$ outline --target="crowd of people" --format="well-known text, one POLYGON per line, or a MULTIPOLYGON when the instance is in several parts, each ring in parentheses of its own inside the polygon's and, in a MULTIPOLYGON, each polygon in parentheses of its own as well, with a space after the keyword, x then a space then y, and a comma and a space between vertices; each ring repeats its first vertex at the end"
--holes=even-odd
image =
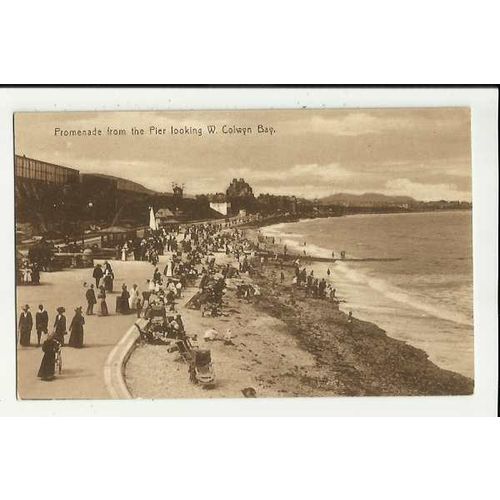
MULTIPOLYGON (((236 227, 228 228, 219 223, 190 224, 173 230, 147 231, 143 237, 136 240, 127 241, 121 248, 118 258, 129 261, 129 254, 135 260, 148 261, 153 267, 151 278, 146 280, 143 291, 135 283, 129 288, 124 282, 116 297, 116 313, 133 314, 146 320, 146 326, 140 332, 151 341, 175 338, 185 338, 186 331, 182 315, 177 306, 186 287, 197 282, 198 290, 186 303, 187 307, 200 310, 202 315, 219 316, 224 314, 224 299, 228 278, 237 278, 243 275, 252 276, 258 265, 263 263, 269 254, 262 250, 258 243, 247 239, 242 231, 236 227), (231 264, 227 258, 223 265, 215 256, 218 252, 234 258, 231 264), (168 257, 162 270, 158 265, 161 255, 168 257)), ((82 307, 77 307, 68 329, 66 325, 65 307, 57 307, 52 330, 49 334, 49 314, 41 304, 33 325, 29 304, 23 307, 19 321, 20 343, 23 347, 31 344, 31 332, 34 325, 37 333, 37 345, 43 347, 44 355, 38 375, 44 380, 50 380, 54 375, 55 354, 65 343, 65 336, 70 332, 68 345, 77 348, 84 346, 84 334, 85 316, 97 315, 102 317, 110 315, 106 297, 114 292, 115 275, 110 262, 106 260, 103 264, 97 263, 92 271, 92 282, 84 284, 87 307, 84 315, 82 307)), ((304 291, 304 298, 330 299, 339 307, 335 289, 330 277, 331 273, 329 268, 326 277, 319 278, 302 266, 298 257, 294 262, 294 273, 292 285, 304 291)), ((236 297, 250 299, 262 293, 255 283, 242 282, 237 287, 236 297)), ((285 245, 281 261, 290 259, 285 245)), ((281 265, 280 279, 283 284, 285 276, 281 265)))
MULTIPOLYGON (((82 348, 84 344, 84 335, 85 315, 89 316, 94 314, 94 305, 98 305, 97 316, 107 316, 109 312, 106 300, 106 293, 113 293, 114 272, 109 262, 105 261, 103 265, 97 264, 93 270, 92 276, 96 285, 84 283, 87 307, 84 315, 83 307, 79 306, 74 309, 74 313, 68 327, 65 306, 60 306, 56 308, 53 324, 49 330, 49 313, 41 303, 38 307, 34 322, 29 303, 25 304, 22 308, 18 323, 19 339, 19 344, 24 347, 32 346, 31 336, 34 328, 36 332, 36 346, 41 347, 44 354, 38 375, 43 380, 52 380, 55 374, 55 356, 65 344, 74 348, 82 348), (69 337, 66 343, 68 333, 69 337)), ((138 295, 137 285, 133 286, 132 293, 128 292, 125 284, 121 296, 127 296, 127 305, 136 310, 136 299, 138 295)))
POLYGON ((21 263, 18 267, 18 276, 17 283, 24 285, 40 285, 40 266, 38 262, 27 259, 23 259, 21 263))
POLYGON ((55 357, 56 353, 65 343, 65 337, 70 333, 68 344, 70 347, 79 348, 83 347, 83 327, 85 321, 81 307, 76 307, 68 329, 65 308, 61 306, 56 309, 53 326, 49 333, 49 314, 42 304, 38 305, 38 310, 35 315, 35 321, 34 323, 29 304, 25 304, 22 309, 19 319, 18 327, 19 335, 19 342, 22 347, 30 347, 33 327, 35 327, 37 339, 37 347, 41 347, 44 353, 38 375, 43 380, 50 380, 54 377, 55 369, 55 357))
POLYGON ((237 277, 242 273, 250 273, 254 270, 248 255, 255 249, 255 245, 243 237, 243 233, 236 228, 229 229, 218 223, 192 224, 191 225, 171 232, 164 231, 152 232, 144 237, 141 244, 146 250, 146 254, 162 253, 168 255, 163 272, 158 268, 156 259, 148 259, 155 266, 151 278, 147 280, 147 289, 142 292, 142 302, 140 306, 143 316, 148 322, 144 330, 152 332, 154 336, 149 340, 154 341, 163 338, 168 339, 185 333, 182 316, 176 306, 186 286, 198 282, 198 290, 186 303, 186 307, 200 310, 201 314, 214 317, 224 315, 223 304, 227 278, 237 277), (216 253, 235 256, 237 267, 227 263, 217 263, 216 253))
MULTIPOLYGON (((280 260, 280 282, 283 284, 286 278, 283 268, 283 261, 293 259, 293 265, 294 271, 291 284, 295 289, 304 291, 304 298, 308 298, 330 300, 338 308, 340 302, 336 294, 336 289, 333 282, 332 271, 329 266, 326 271, 326 275, 320 278, 315 275, 315 270, 301 265, 302 256, 294 256, 290 255, 286 244, 280 245, 275 245, 275 243, 281 243, 281 239, 277 242, 274 236, 265 236, 261 235, 259 230, 258 240, 266 244, 270 243, 272 246, 272 251, 275 261, 280 260), (282 247, 282 252, 278 254, 278 247, 282 247)), ((346 253, 343 249, 340 254, 342 260, 346 258, 346 253)), ((331 250, 331 256, 333 262, 335 259, 335 251, 331 250)), ((301 246, 306 246, 308 242, 304 241, 301 246)))
POLYGON ((136 300, 137 304, 136 310, 138 318, 143 317, 146 321, 146 325, 144 329, 140 329, 142 338, 152 343, 169 339, 177 339, 185 337, 185 331, 182 316, 178 311, 176 306, 181 295, 180 281, 175 282, 173 278, 167 278, 163 275, 155 268, 153 275, 153 279, 147 280, 147 289, 142 292, 142 300, 138 295, 136 300))
MULTIPOLYGON (((294 264, 294 276, 291 283, 298 288, 303 288, 305 291, 305 297, 324 299, 328 299, 336 303, 338 303, 336 296, 336 290, 332 282, 324 277, 320 279, 314 276, 314 270, 310 270, 308 274, 306 267, 300 268, 300 261, 297 259, 294 264)), ((327 276, 330 277, 331 273, 329 267, 327 271, 327 276)))

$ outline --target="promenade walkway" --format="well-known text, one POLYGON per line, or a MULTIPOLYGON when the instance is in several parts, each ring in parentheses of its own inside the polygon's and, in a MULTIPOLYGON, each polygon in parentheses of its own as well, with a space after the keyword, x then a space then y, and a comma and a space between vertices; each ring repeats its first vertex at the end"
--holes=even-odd
MULTIPOLYGON (((22 399, 109 399, 110 395, 106 387, 104 377, 104 365, 109 354, 136 319, 136 315, 115 315, 115 300, 124 282, 130 289, 134 283, 138 285, 140 291, 144 291, 146 279, 151 278, 152 268, 148 262, 132 262, 110 261, 115 274, 114 293, 107 296, 107 302, 110 313, 109 317, 85 316, 84 337, 84 348, 77 349, 66 346, 63 349, 63 372, 52 381, 48 382, 39 380, 37 374, 43 354, 41 348, 36 347, 36 332, 34 327, 31 339, 32 347, 22 347, 17 344, 18 382, 18 397, 22 399)), ((53 326, 57 306, 65 306, 68 328, 76 307, 81 305, 85 312, 86 306, 84 282, 92 283, 92 269, 77 269, 50 273, 42 273, 41 286, 21 286, 17 288, 18 308, 17 317, 23 304, 30 304, 33 320, 39 304, 43 304, 49 313, 49 329, 53 326)))

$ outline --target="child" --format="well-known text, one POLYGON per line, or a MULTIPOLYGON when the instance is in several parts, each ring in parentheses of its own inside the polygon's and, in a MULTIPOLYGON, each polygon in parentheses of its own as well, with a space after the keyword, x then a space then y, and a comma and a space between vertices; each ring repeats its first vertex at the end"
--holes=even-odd
POLYGON ((136 306, 136 310, 137 318, 139 318, 141 317, 142 307, 142 303, 140 298, 137 298, 136 306))

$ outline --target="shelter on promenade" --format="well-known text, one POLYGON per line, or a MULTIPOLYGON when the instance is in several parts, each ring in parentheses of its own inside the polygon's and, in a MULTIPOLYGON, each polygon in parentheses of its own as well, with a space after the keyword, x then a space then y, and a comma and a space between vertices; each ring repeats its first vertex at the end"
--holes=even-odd
POLYGON ((114 248, 117 244, 122 244, 127 240, 136 238, 138 232, 134 229, 115 225, 101 230, 99 232, 101 239, 101 248, 114 248))

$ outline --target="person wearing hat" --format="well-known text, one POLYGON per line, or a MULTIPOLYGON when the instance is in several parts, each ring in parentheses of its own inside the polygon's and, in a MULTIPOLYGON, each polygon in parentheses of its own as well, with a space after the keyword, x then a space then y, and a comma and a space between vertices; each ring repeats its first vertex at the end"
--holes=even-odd
POLYGON ((95 279, 96 287, 99 288, 99 283, 104 274, 102 268, 100 264, 96 264, 93 271, 93 278, 95 279))
POLYGON ((55 354, 60 345, 54 334, 50 334, 47 338, 42 345, 42 350, 44 353, 38 373, 38 377, 45 381, 49 381, 53 379, 55 374, 55 354))
POLYGON ((179 333, 183 335, 185 334, 185 329, 181 314, 177 313, 175 317, 176 323, 178 324, 179 328, 179 333))
POLYGON ((153 283, 158 284, 156 283, 161 283, 162 279, 161 278, 161 274, 158 269, 157 267, 156 267, 153 274, 153 283))
POLYGON ((107 316, 108 314, 108 309, 106 301, 106 295, 105 286, 101 285, 98 292, 99 306, 98 315, 101 316, 107 316))
POLYGON ((121 302, 121 306, 119 311, 116 312, 120 312, 123 314, 127 314, 131 311, 130 310, 129 302, 130 294, 125 283, 122 285, 121 302))
POLYGON ((89 315, 93 315, 93 308, 94 306, 97 302, 94 289, 94 285, 92 283, 89 288, 86 292, 87 307, 86 314, 89 315))
POLYGON ((56 309, 57 313, 54 324, 54 338, 62 344, 60 345, 64 345, 64 337, 67 333, 66 328, 66 318, 64 314, 66 309, 63 307, 59 307, 56 309))
POLYGON ((107 292, 111 293, 113 292, 113 288, 114 274, 111 266, 108 261, 104 261, 104 274, 103 281, 105 288, 107 292))
POLYGON ((142 303, 140 298, 138 298, 136 304, 136 312, 137 318, 140 318, 141 316, 142 311, 143 307, 142 303))
POLYGON ((39 306, 39 311, 37 311, 35 318, 35 323, 38 342, 37 346, 40 346, 42 334, 48 335, 48 314, 46 310, 44 310, 44 307, 41 303, 39 306))
POLYGON ((84 334, 83 325, 85 324, 85 320, 82 313, 82 306, 75 308, 75 314, 71 322, 69 329, 71 333, 68 344, 70 347, 81 348, 83 347, 83 338, 84 334))
POLYGON ((25 346, 29 346, 30 344, 31 333, 33 325, 33 321, 29 305, 22 306, 22 311, 19 320, 20 345, 25 346))

